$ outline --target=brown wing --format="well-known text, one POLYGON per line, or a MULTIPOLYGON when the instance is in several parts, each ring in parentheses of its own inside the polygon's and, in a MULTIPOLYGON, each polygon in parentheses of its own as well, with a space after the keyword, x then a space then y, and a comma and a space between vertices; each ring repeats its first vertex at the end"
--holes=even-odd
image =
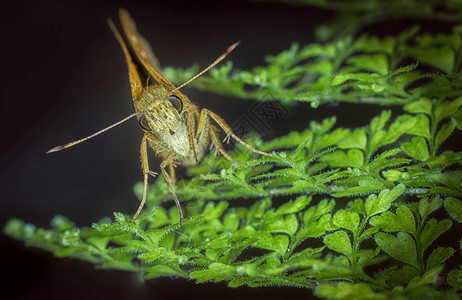
POLYGON ((128 48, 119 32, 112 21, 108 19, 108 24, 119 42, 123 50, 125 56, 129 71, 129 77, 132 94, 133 102, 141 96, 143 89, 143 85, 146 81, 144 77, 140 74, 138 70, 138 66, 132 57, 128 48))
POLYGON ((128 12, 124 9, 119 9, 119 15, 125 35, 127 36, 128 40, 138 59, 144 67, 150 74, 154 80, 166 88, 170 91, 176 87, 160 73, 156 68, 159 65, 157 60, 153 54, 149 46, 144 39, 136 30, 136 26, 134 22, 128 12))
POLYGON ((119 11, 119 15, 123 26, 124 32, 129 39, 130 44, 135 50, 134 43, 141 45, 140 50, 137 54, 142 52, 141 50, 144 50, 144 56, 147 63, 152 66, 160 73, 162 72, 159 61, 153 52, 148 42, 137 32, 135 24, 129 13, 125 9, 121 8, 119 11))

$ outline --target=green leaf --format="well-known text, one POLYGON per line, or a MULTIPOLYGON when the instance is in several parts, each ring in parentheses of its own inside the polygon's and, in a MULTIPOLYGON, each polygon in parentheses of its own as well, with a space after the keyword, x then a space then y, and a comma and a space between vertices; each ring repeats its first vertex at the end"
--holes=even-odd
POLYGON ((352 248, 350 240, 347 233, 343 230, 339 230, 331 234, 326 235, 324 238, 324 244, 329 248, 335 251, 346 255, 349 256, 352 254, 352 248))
POLYGON ((368 229, 364 231, 363 231, 359 237, 359 239, 360 241, 364 239, 366 239, 373 235, 379 231, 379 227, 372 227, 368 229))
POLYGON ((306 224, 310 223, 316 220, 323 215, 328 213, 333 209, 335 205, 335 201, 334 200, 322 199, 317 206, 313 206, 311 207, 304 213, 303 218, 303 222, 306 224))
POLYGON ((426 162, 426 163, 429 167, 429 168, 438 170, 439 169, 443 169, 457 163, 461 164, 462 158, 462 152, 444 151, 441 155, 434 157, 426 162))
POLYGON ((168 249, 164 247, 159 247, 152 251, 148 252, 138 255, 139 258, 146 261, 147 262, 153 262, 159 259, 166 262, 175 261, 179 258, 178 257, 175 253, 168 249))
POLYGON ((377 277, 381 279, 387 281, 388 285, 397 287, 398 286, 403 286, 408 284, 414 277, 419 277, 420 273, 419 273, 418 269, 410 265, 405 265, 400 269, 391 270, 389 269, 381 272, 377 274, 377 277))
POLYGON ((416 51, 417 59, 421 61, 429 64, 435 67, 439 68, 449 74, 453 72, 454 66, 454 52, 450 48, 446 47, 441 47, 435 48, 437 47, 431 48, 429 47, 425 49, 421 48, 416 51))
POLYGON ((333 223, 341 228, 345 228, 354 233, 358 232, 359 222, 359 217, 358 213, 347 211, 349 210, 340 210, 334 215, 333 219, 333 223))
POLYGON ((451 270, 448 274, 447 279, 447 283, 451 286, 460 290, 461 288, 462 290, 462 268, 459 270, 455 270, 457 269, 451 270))
POLYGON ((435 140, 435 144, 437 145, 441 145, 451 134, 454 131, 456 124, 455 120, 452 118, 450 118, 450 121, 441 127, 441 128, 436 135, 435 140))
POLYGON ((377 145, 374 147, 378 147, 384 145, 390 144, 396 141, 400 137, 411 129, 415 127, 417 120, 409 115, 402 115, 397 117, 395 121, 391 124, 387 131, 385 135, 383 135, 380 139, 376 139, 372 136, 371 145, 377 145))
POLYGON ((236 231, 239 227, 239 223, 240 223, 238 214, 234 211, 230 211, 225 215, 223 220, 223 224, 228 231, 236 231))
POLYGON ((441 198, 437 196, 433 198, 423 198, 419 201, 419 205, 418 206, 422 221, 424 221, 428 216, 439 208, 440 208, 443 202, 441 198))
POLYGON ((193 271, 190 273, 189 277, 199 282, 204 282, 212 280, 218 282, 226 279, 230 279, 236 272, 234 267, 220 263, 213 263, 209 265, 208 269, 203 270, 193 271))
POLYGON ((384 189, 385 187, 383 183, 379 181, 371 180, 359 180, 358 182, 358 186, 346 189, 343 191, 335 193, 331 196, 337 197, 335 198, 343 197, 352 196, 370 193, 372 192, 376 192, 384 189))
POLYGON ((364 264, 364 265, 368 263, 376 257, 380 252, 380 248, 378 247, 374 250, 361 250, 356 253, 356 255, 358 259, 358 264, 364 264))
POLYGON ((203 216, 205 220, 211 220, 219 218, 223 213, 225 211, 229 204, 226 202, 220 202, 219 204, 215 206, 215 204, 211 202, 207 204, 207 205, 204 209, 204 214, 203 216))
POLYGON ((76 227, 76 225, 67 218, 63 216, 59 215, 58 215, 54 217, 51 222, 51 226, 60 232, 64 232, 71 229, 76 227))
POLYGON ((184 274, 178 270, 175 269, 167 265, 155 265, 149 269, 147 275, 146 274, 144 278, 146 279, 150 279, 159 277, 170 276, 184 276, 184 274))
POLYGON ((417 268, 418 266, 417 256, 415 243, 411 236, 404 232, 399 232, 396 237, 392 235, 386 233, 378 232, 374 237, 375 240, 379 247, 389 255, 394 258, 398 260, 409 264, 417 268))
POLYGON ((443 270, 443 266, 438 266, 429 270, 422 275, 423 276, 413 278, 406 287, 406 291, 407 290, 418 288, 421 288, 426 285, 431 284, 442 270, 443 270))
POLYGON ((427 266, 426 269, 429 270, 441 264, 445 261, 451 256, 453 255, 454 251, 454 249, 450 247, 449 248, 441 247, 436 249, 435 249, 430 255, 427 262, 427 266))
POLYGON ((401 147, 404 153, 417 160, 422 161, 426 161, 429 157, 429 153, 426 141, 423 137, 414 137, 411 142, 407 142, 402 144, 401 147))
POLYGON ((376 54, 372 55, 359 55, 351 57, 346 62, 357 66, 361 70, 366 70, 379 73, 379 74, 384 75, 388 74, 389 70, 388 69, 388 61, 386 56, 382 54, 376 54))
POLYGON ((371 286, 365 283, 356 283, 340 282, 337 286, 325 284, 320 284, 315 290, 315 294, 319 297, 323 297, 327 299, 386 299, 381 297, 375 293, 371 286))
POLYGON ((383 152, 376 157, 371 161, 369 163, 367 169, 371 170, 372 172, 376 172, 385 168, 395 167, 409 162, 411 161, 407 159, 395 158, 391 157, 394 156, 400 153, 401 151, 402 150, 396 148, 394 149, 388 150, 383 152))
POLYGON ((370 130, 373 132, 378 132, 383 129, 391 116, 391 112, 390 110, 386 110, 382 112, 380 116, 373 118, 370 124, 370 130))
POLYGON ((261 218, 263 217, 266 210, 267 209, 272 205, 271 199, 270 198, 266 198, 262 201, 260 201, 255 204, 248 210, 247 217, 249 219, 257 218, 261 218))
POLYGON ((363 216, 367 215, 366 214, 366 212, 363 200, 361 199, 357 199, 353 201, 350 201, 348 204, 348 210, 352 212, 355 212, 363 216))
POLYGON ((295 215, 292 214, 284 217, 280 217, 264 227, 266 231, 273 233, 287 233, 289 236, 293 236, 297 230, 299 225, 297 218, 295 215))
POLYGON ((421 242, 423 251, 437 238, 446 231, 452 226, 452 224, 451 220, 447 219, 443 220, 439 222, 434 219, 430 219, 426 224, 422 231, 421 236, 421 242))
POLYGON ((364 162, 364 155, 362 151, 357 149, 351 149, 346 152, 341 150, 337 150, 322 157, 320 161, 327 162, 332 167, 359 167, 363 166, 364 162))
POLYGON ((462 223, 462 201, 452 197, 447 197, 444 202, 444 206, 449 215, 456 221, 460 223, 462 223))
POLYGON ((462 109, 458 109, 458 110, 453 116, 453 117, 456 122, 456 126, 458 130, 462 130, 462 109))
POLYGON ((396 211, 396 215, 388 211, 382 213, 381 215, 372 217, 369 222, 373 226, 378 227, 387 232, 392 232, 403 231, 411 233, 415 235, 416 233, 416 225, 414 216, 409 208, 404 205, 399 205, 396 211))
POLYGON ((460 97, 456 99, 451 101, 442 101, 438 103, 435 109, 435 120, 437 124, 442 120, 449 117, 453 115, 462 104, 462 97, 460 97))
POLYGON ((367 140, 366 133, 364 129, 356 129, 350 133, 344 138, 338 141, 338 145, 340 149, 349 149, 354 148, 365 149, 367 144, 367 140))
POLYGON ((396 186, 391 190, 386 189, 381 192, 378 196, 371 194, 367 199, 365 203, 366 213, 367 216, 370 217, 377 214, 387 210, 390 208, 392 202, 396 200, 405 190, 405 186, 402 184, 396 186))
POLYGON ((404 106, 404 110, 411 113, 423 113, 429 115, 431 115, 432 108, 432 104, 431 100, 424 98, 422 98, 417 101, 412 102, 407 104, 404 106))
POLYGON ((61 243, 64 245, 62 246, 75 246, 79 244, 80 240, 80 230, 77 228, 73 228, 75 229, 66 230, 63 235, 61 243))
POLYGON ((109 242, 109 238, 105 237, 89 237, 87 240, 87 241, 98 249, 101 250, 105 250, 109 242))
POLYGON ((289 237, 286 235, 277 235, 273 237, 271 234, 267 233, 259 233, 258 236, 255 236, 257 239, 254 244, 255 247, 275 251, 279 253, 285 253, 287 250, 289 243, 289 237))
POLYGON ((285 204, 284 204, 276 210, 275 214, 277 215, 290 214, 296 213, 302 210, 303 209, 311 202, 312 198, 310 197, 304 196, 300 196, 302 197, 298 197, 295 201, 291 201, 285 204))
POLYGON ((402 172, 394 170, 386 170, 388 171, 383 171, 382 174, 387 180, 388 181, 394 182, 404 180, 409 178, 409 174, 406 172, 402 172))
POLYGON ((431 138, 430 129, 430 122, 428 116, 427 116, 423 114, 419 114, 414 117, 416 121, 415 125, 409 129, 407 133, 410 134, 423 137, 427 139, 427 140, 431 138))

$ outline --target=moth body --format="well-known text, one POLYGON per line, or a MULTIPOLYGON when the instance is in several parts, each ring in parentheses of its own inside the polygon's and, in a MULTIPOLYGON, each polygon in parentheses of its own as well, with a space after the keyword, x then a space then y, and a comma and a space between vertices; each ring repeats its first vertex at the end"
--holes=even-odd
POLYGON ((198 137, 190 136, 185 114, 189 115, 192 132, 196 134, 198 123, 199 113, 196 105, 192 104, 186 96, 178 91, 173 96, 162 85, 153 85, 145 88, 138 100, 134 102, 136 111, 140 113, 139 122, 143 130, 151 134, 147 142, 157 155, 165 159, 170 153, 175 153, 173 160, 185 166, 195 165, 201 160, 210 144, 209 127, 209 122, 203 123, 203 129, 198 137), (194 143, 194 147, 190 144, 194 143))
POLYGON ((178 208, 180 224, 183 221, 183 216, 179 200, 174 192, 174 185, 176 181, 174 168, 178 163, 187 166, 194 165, 200 162, 211 143, 217 154, 222 155, 231 162, 236 163, 232 157, 225 151, 218 137, 217 128, 209 123, 212 119, 226 134, 226 141, 232 138, 253 152, 261 155, 272 156, 271 154, 260 151, 250 146, 235 135, 223 119, 213 112, 204 108, 200 113, 197 106, 181 93, 180 89, 209 70, 226 57, 239 43, 238 42, 228 47, 225 52, 206 68, 184 83, 177 87, 161 74, 157 59, 147 43, 136 30, 135 24, 126 10, 120 9, 119 15, 123 30, 128 40, 129 46, 112 21, 107 21, 123 51, 128 68, 132 97, 136 112, 122 120, 85 138, 52 148, 47 153, 59 151, 85 141, 114 127, 136 116, 144 134, 141 144, 140 151, 144 185, 142 199, 133 219, 137 218, 141 212, 146 201, 148 185, 148 177, 158 175, 151 171, 148 162, 147 149, 148 145, 159 156, 163 159, 160 168, 178 208))

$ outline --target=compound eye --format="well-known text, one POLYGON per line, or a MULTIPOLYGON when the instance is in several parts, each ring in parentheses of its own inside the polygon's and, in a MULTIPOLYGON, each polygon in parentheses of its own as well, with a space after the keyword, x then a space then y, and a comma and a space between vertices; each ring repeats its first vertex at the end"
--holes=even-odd
POLYGON ((143 130, 147 131, 151 131, 151 129, 146 119, 144 114, 140 114, 139 123, 140 126, 143 130))
POLYGON ((179 113, 181 112, 183 108, 183 104, 181 100, 176 96, 170 96, 168 100, 170 101, 170 102, 178 112, 179 113))

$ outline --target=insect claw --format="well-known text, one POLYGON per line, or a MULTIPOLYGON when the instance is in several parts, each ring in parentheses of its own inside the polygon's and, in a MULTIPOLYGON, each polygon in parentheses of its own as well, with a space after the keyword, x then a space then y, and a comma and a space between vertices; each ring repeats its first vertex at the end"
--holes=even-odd
POLYGON ((149 171, 149 173, 148 174, 154 177, 155 177, 159 174, 157 172, 149 171))
POLYGON ((228 134, 223 141, 224 143, 225 141, 228 145, 231 137, 231 134, 228 134))

